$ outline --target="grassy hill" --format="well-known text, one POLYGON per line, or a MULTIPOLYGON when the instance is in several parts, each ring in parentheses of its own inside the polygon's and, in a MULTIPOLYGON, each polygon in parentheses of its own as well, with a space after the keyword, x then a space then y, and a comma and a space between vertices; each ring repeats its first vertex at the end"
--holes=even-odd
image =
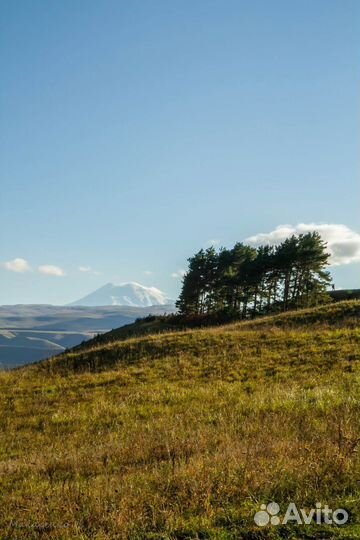
POLYGON ((170 331, 154 320, 122 330, 123 334, 103 336, 101 341, 38 364, 0 375, 0 538, 86 540, 128 539, 157 540, 213 539, 222 540, 360 538, 360 301, 346 301, 319 308, 206 329, 170 331), (283 525, 258 528, 252 518, 261 505, 270 501, 279 502, 283 514, 289 502, 296 502, 300 508, 310 509, 319 501, 333 508, 346 508, 351 518, 343 528, 332 525, 283 525))
POLYGON ((144 317, 150 314, 162 314, 173 309, 173 306, 134 307, 130 306, 101 306, 97 307, 37 305, 17 305, 13 306, 0 306, 0 368, 6 368, 15 367, 48 358, 93 337, 98 333, 107 332, 112 328, 117 328, 124 324, 128 325, 140 317, 144 317))
MULTIPOLYGON (((293 327, 314 325, 324 327, 325 325, 332 326, 344 326, 351 327, 359 325, 360 313, 360 302, 355 301, 347 302, 336 302, 317 308, 304 309, 291 312, 287 312, 272 316, 260 317, 253 320, 223 325, 223 330, 244 330, 252 328, 256 329, 273 327, 284 327, 289 328, 293 327)), ((182 319, 175 316, 171 315, 169 316, 151 316, 140 319, 135 322, 96 336, 92 339, 74 348, 77 352, 86 351, 133 338, 137 338, 149 335, 156 335, 184 330, 186 325, 182 319)))

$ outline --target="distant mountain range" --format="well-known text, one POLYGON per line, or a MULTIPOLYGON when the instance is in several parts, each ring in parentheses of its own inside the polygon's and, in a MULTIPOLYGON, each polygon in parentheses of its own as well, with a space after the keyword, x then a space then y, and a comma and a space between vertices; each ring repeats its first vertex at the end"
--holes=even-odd
POLYGON ((68 305, 71 306, 122 306, 145 307, 174 304, 173 300, 167 297, 165 293, 154 287, 146 287, 135 282, 130 282, 117 285, 109 283, 80 299, 68 305))
POLYGON ((33 362, 61 353, 65 350, 91 338, 98 334, 132 323, 137 319, 152 314, 157 315, 174 312, 174 305, 161 305, 145 307, 123 306, 106 306, 98 307, 76 306, 26 305, 17 305, 13 306, 0 306, 0 369, 14 367, 33 362))
POLYGON ((109 331, 131 323, 150 314, 158 315, 175 311, 174 301, 170 299, 161 291, 154 287, 146 287, 134 282, 117 285, 109 283, 68 306, 30 305, 0 306, 0 368, 13 367, 37 361, 60 353, 67 349, 93 337, 97 334, 109 331))

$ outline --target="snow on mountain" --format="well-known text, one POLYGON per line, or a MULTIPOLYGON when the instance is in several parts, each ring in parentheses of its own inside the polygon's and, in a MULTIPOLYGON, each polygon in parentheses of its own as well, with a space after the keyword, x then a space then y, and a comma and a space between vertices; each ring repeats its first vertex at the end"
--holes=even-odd
POLYGON ((172 304, 175 302, 170 299, 161 291, 154 287, 146 287, 140 284, 133 282, 129 282, 116 285, 109 283, 80 299, 70 304, 74 306, 97 306, 116 305, 140 307, 145 307, 155 305, 163 305, 172 304))

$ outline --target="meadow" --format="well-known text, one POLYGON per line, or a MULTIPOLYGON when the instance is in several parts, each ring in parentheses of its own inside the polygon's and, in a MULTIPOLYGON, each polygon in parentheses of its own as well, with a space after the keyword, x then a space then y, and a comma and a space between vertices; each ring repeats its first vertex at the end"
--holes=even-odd
POLYGON ((360 301, 348 301, 282 315, 206 329, 154 333, 87 346, 38 364, 0 374, 0 539, 130 540, 227 540, 360 538, 360 352, 360 301), (258 527, 253 518, 260 505, 275 500, 283 513, 290 501, 302 508, 312 508, 318 502, 349 511, 349 521, 343 526, 319 524, 258 527))

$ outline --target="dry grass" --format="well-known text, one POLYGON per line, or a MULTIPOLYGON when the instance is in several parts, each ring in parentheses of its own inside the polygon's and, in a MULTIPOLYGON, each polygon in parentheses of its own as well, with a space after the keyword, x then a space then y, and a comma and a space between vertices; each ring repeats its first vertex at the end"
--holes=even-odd
POLYGON ((353 324, 329 325, 315 327, 277 328, 276 324, 267 328, 227 327, 134 339, 63 357, 44 364, 0 375, 0 539, 23 539, 103 540, 116 539, 209 539, 360 538, 359 514, 360 492, 360 330, 353 324), (309 508, 317 501, 348 509, 351 523, 343 527, 308 526, 303 529, 293 525, 261 529, 254 525, 253 516, 261 503, 276 499, 284 510, 290 500, 309 508))

